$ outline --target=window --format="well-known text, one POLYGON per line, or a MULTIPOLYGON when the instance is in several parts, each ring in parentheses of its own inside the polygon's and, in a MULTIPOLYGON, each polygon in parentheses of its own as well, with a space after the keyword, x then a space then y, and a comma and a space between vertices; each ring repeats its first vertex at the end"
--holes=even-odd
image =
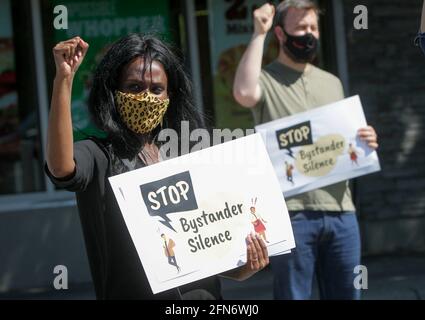
POLYGON ((30 32, 17 32, 17 30, 31 30, 31 23, 29 7, 21 4, 17 9, 17 3, 10 0, 0 0, 0 195, 25 193, 45 190, 41 161, 41 155, 42 151, 40 141, 37 100, 35 85, 35 75, 33 63, 32 40, 30 32))

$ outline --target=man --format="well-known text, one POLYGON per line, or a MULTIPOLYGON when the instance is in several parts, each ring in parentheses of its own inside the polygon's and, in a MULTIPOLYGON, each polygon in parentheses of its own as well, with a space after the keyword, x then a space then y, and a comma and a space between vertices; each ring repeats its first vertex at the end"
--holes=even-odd
POLYGON ((418 35, 415 39, 415 44, 420 47, 423 53, 425 54, 425 1, 424 1, 422 9, 421 23, 420 28, 418 35))
POLYGON ((163 246, 165 255, 168 259, 168 263, 173 266, 177 268, 177 272, 179 273, 180 272, 180 268, 177 263, 174 251, 175 244, 174 240, 170 238, 168 239, 166 235, 165 234, 161 234, 161 236, 164 242, 163 246))
POLYGON ((294 184, 293 177, 293 170, 294 168, 292 164, 289 164, 286 160, 285 163, 285 167, 286 171, 287 181, 292 182, 290 183, 294 184))
MULTIPOLYGON (((271 4, 265 4, 254 12, 254 34, 239 64, 235 78, 233 92, 235 99, 243 106, 252 110, 256 123, 263 123, 344 99, 343 89, 340 80, 334 76, 310 64, 316 58, 319 36, 318 18, 319 11, 317 5, 312 0, 285 0, 276 9, 271 4), (279 56, 276 60, 262 70, 261 65, 265 39, 268 32, 272 27, 275 16, 274 33, 280 44, 279 56)), ((311 299, 313 277, 318 276, 321 299, 360 299, 359 291, 354 288, 354 267, 360 264, 360 241, 358 225, 347 181, 286 199, 290 214, 297 247, 293 253, 272 258, 271 263, 275 278, 274 283, 274 295, 276 299, 311 299)), ((378 146, 376 134, 372 126, 358 130, 359 137, 375 150, 378 146)))

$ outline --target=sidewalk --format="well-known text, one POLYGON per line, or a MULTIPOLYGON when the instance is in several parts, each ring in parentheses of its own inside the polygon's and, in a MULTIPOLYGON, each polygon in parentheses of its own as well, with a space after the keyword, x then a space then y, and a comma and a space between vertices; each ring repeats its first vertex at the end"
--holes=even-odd
MULTIPOLYGON (((368 268, 368 289, 362 291, 362 300, 425 300, 425 255, 421 256, 390 256, 367 258, 363 258, 363 264, 368 268)), ((248 300, 268 300, 273 298, 272 293, 273 288, 272 281, 272 274, 269 268, 242 283, 229 280, 223 280, 223 295, 225 299, 248 300)), ((318 299, 318 292, 316 287, 314 291, 313 299, 318 299)))
MULTIPOLYGON (((363 259, 363 263, 368 269, 368 289, 362 292, 362 300, 425 300, 425 255, 417 255, 415 256, 388 256, 368 258, 363 259)), ((223 298, 229 300, 270 300, 273 298, 272 293, 272 274, 269 267, 251 278, 243 282, 239 282, 230 280, 223 279, 222 283, 223 287, 223 298)), ((94 291, 91 285, 85 285, 77 288, 64 291, 44 290, 33 290, 30 292, 10 294, 6 295, 0 293, 0 299, 44 299, 67 300, 75 299, 82 300, 88 300, 95 299, 94 291)), ((313 299, 318 299, 317 288, 315 288, 313 299)))

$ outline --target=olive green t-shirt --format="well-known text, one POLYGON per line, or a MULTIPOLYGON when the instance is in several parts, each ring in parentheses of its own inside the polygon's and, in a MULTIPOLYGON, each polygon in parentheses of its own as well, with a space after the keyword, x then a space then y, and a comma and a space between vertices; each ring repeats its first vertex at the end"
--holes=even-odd
MULTIPOLYGON (((267 122, 325 105, 344 99, 344 94, 342 85, 339 79, 331 74, 312 65, 309 65, 304 72, 299 72, 284 65, 277 61, 275 61, 263 68, 260 78, 260 86, 262 90, 262 95, 260 101, 252 110, 255 122, 258 124, 267 122)), ((305 210, 322 211, 353 211, 355 210, 352 200, 351 194, 347 180, 336 184, 291 197, 286 199, 288 210, 293 211, 305 210)))

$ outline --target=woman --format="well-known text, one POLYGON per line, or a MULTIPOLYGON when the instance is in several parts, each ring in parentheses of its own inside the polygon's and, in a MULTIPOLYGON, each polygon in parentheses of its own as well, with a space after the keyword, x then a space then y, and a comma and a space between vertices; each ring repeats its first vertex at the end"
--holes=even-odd
POLYGON ((250 206, 250 211, 252 215, 252 217, 251 222, 254 227, 255 233, 260 235, 263 240, 268 243, 269 243, 266 236, 266 228, 264 224, 264 223, 268 223, 257 213, 256 212, 256 207, 255 207, 257 199, 254 200, 251 207, 250 206))
POLYGON ((356 150, 353 146, 351 142, 349 145, 348 151, 350 158, 351 162, 352 160, 352 164, 354 163, 358 165, 358 161, 357 163, 358 156, 356 150))
MULTIPOLYGON (((73 79, 87 52, 89 45, 79 37, 58 43, 53 50, 56 67, 56 75, 54 80, 48 131, 46 172, 56 185, 75 192, 96 294, 99 299, 181 299, 180 290, 172 290, 154 296, 108 181, 108 177, 158 162, 159 158, 157 135, 162 128, 171 128, 180 133, 180 121, 189 121, 191 129, 202 127, 203 121, 192 102, 191 84, 179 60, 166 45, 154 37, 132 34, 117 41, 109 49, 95 71, 88 104, 89 110, 95 124, 106 133, 107 138, 101 140, 92 138, 74 143, 71 116, 71 95, 73 79)), ((248 261, 246 265, 226 274, 237 279, 245 279, 268 264, 267 250, 262 242, 250 236, 248 247, 248 261)))

